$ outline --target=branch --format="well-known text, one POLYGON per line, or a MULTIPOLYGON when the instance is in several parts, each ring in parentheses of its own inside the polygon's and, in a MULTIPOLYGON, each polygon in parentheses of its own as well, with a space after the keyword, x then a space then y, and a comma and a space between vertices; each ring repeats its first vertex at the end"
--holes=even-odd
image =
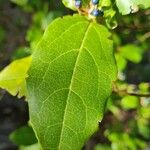
MULTIPOLYGON (((150 93, 148 93, 144 94, 133 90, 138 89, 136 88, 132 90, 134 91, 129 91, 128 88, 124 89, 119 89, 119 88, 115 83, 113 86, 113 92, 114 92, 121 96, 129 95, 133 96, 144 97, 150 97, 150 93)), ((137 87, 137 85, 133 85, 131 86, 137 87)))

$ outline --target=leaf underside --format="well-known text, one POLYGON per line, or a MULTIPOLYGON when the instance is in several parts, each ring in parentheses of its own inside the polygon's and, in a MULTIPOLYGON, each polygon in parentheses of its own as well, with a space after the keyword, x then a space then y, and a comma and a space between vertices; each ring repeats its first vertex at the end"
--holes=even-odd
POLYGON ((66 17, 57 19, 49 25, 43 37, 33 55, 33 61, 29 73, 29 77, 27 81, 28 92, 29 94, 28 101, 29 99, 30 120, 42 148, 52 150, 80 150, 89 137, 98 128, 98 122, 102 120, 106 100, 110 94, 112 82, 116 79, 116 68, 112 48, 112 41, 107 38, 111 35, 105 27, 89 21, 84 17, 77 15, 72 16, 66 16, 66 17))

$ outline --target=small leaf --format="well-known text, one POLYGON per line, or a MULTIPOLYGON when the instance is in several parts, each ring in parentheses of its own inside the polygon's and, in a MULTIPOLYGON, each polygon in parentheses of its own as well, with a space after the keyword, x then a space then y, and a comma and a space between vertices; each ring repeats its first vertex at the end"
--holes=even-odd
POLYGON ((84 17, 77 15, 57 19, 48 27, 43 37, 33 55, 33 61, 29 72, 29 76, 27 83, 28 91, 29 95, 28 99, 30 112, 30 120, 35 131, 42 148, 52 150, 52 149, 67 150, 80 150, 88 138, 95 132, 98 127, 98 122, 102 120, 105 107, 105 103, 111 92, 112 83, 116 78, 116 67, 114 59, 112 42, 109 38, 110 34, 104 26, 89 21, 84 17))
POLYGON ((125 58, 132 62, 137 63, 139 63, 142 59, 142 55, 144 51, 143 50, 141 47, 131 44, 126 45, 121 47, 120 48, 119 50, 121 55, 125 58))
POLYGON ((139 99, 135 96, 126 96, 121 100, 121 104, 123 108, 128 109, 134 109, 138 107, 139 105, 139 99))
POLYGON ((62 0, 63 4, 67 7, 73 10, 77 10, 75 6, 75 1, 73 0, 62 0))
POLYGON ((19 150, 41 150, 39 144, 37 144, 39 143, 28 146, 20 146, 19 150))
POLYGON ((37 143, 37 140, 35 136, 34 132, 32 128, 28 126, 23 126, 25 127, 20 127, 22 128, 17 129, 13 132, 10 134, 10 138, 15 144, 20 145, 31 145, 37 143))
POLYGON ((127 60, 121 55, 117 53, 116 52, 115 56, 117 64, 118 69, 119 71, 123 71, 126 67, 127 63, 127 60))
POLYGON ((137 7, 141 6, 142 8, 146 8, 145 9, 150 7, 150 0, 116 0, 116 4, 119 10, 119 12, 123 15, 125 15, 131 13, 137 12, 139 8, 137 7))
POLYGON ((18 94, 18 96, 19 98, 23 96, 25 96, 27 95, 26 84, 25 78, 27 77, 27 72, 30 66, 31 61, 31 57, 24 57, 26 58, 16 60, 14 61, 0 72, 0 88, 6 89, 8 92, 14 96, 18 94))
POLYGON ((117 27, 117 22, 115 17, 116 13, 116 11, 112 9, 107 9, 109 10, 105 10, 104 16, 106 24, 108 27, 108 28, 113 29, 117 27))
POLYGON ((18 5, 23 6, 27 4, 28 0, 12 0, 10 1, 18 5))
POLYGON ((100 0, 99 3, 102 7, 107 7, 111 6, 112 3, 111 0, 100 0))
MULTIPOLYGON (((148 107, 142 107, 140 110, 140 112, 143 118, 150 119, 150 105, 146 106, 148 107)), ((148 99, 147 100, 148 102, 148 99)))

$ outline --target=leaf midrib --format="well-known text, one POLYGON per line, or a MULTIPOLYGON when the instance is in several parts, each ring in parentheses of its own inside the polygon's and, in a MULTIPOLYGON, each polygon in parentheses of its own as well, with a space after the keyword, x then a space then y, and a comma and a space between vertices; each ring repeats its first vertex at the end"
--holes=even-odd
POLYGON ((79 48, 77 57, 74 67, 72 76, 71 81, 69 86, 69 90, 66 102, 66 106, 64 112, 62 125, 60 137, 58 149, 60 150, 61 143, 62 139, 62 136, 65 124, 65 120, 66 112, 68 104, 68 100, 70 96, 72 90, 72 86, 75 72, 76 72, 76 68, 80 55, 81 51, 82 51, 85 40, 87 36, 89 30, 91 26, 91 23, 88 24, 90 25, 88 25, 84 35, 83 38, 82 42, 81 43, 80 48, 79 48))

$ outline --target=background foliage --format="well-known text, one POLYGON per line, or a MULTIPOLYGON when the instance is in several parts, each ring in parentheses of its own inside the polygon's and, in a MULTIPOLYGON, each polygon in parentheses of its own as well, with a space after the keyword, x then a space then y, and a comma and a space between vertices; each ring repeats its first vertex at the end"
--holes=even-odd
MULTIPOLYGON (((100 124, 100 129, 93 136, 85 146, 85 149, 105 150, 109 149, 116 150, 121 150, 119 149, 128 150, 146 149, 149 147, 150 133, 149 126, 150 128, 150 97, 143 97, 126 93, 139 93, 142 95, 148 94, 150 90, 150 47, 150 34, 149 30, 150 24, 150 10, 142 10, 134 14, 123 16, 115 12, 119 10, 115 6, 110 10, 110 3, 104 3, 105 7, 105 13, 104 17, 106 18, 104 23, 111 29, 114 28, 112 37, 114 42, 115 55, 119 72, 118 77, 114 91, 111 97, 108 101, 104 119, 100 124)), ((60 1, 38 0, 13 0, 9 1, 1 0, 0 3, 0 26, 0 68, 1 70, 13 60, 29 56, 34 50, 48 24, 57 17, 66 14, 73 14, 71 10, 66 9, 60 1)), ((10 135, 10 139, 20 147, 18 148, 22 150, 31 149, 38 149, 33 131, 28 123, 26 123, 26 127, 21 127, 10 135), (30 141, 25 134, 32 135, 30 141), (20 134, 23 135, 20 139, 20 134)), ((119 11, 123 14, 129 14, 129 7, 123 8, 121 1, 117 0, 117 5, 121 5, 119 11)), ((0 86, 5 86, 4 83, 0 82, 0 86)), ((1 100, 4 96, 2 91, 1 94, 1 100)), ((147 4, 143 7, 147 7, 150 4, 147 4)), ((12 93, 16 93, 16 91, 12 91, 12 93)), ((22 81, 17 84, 23 83, 22 81)))

